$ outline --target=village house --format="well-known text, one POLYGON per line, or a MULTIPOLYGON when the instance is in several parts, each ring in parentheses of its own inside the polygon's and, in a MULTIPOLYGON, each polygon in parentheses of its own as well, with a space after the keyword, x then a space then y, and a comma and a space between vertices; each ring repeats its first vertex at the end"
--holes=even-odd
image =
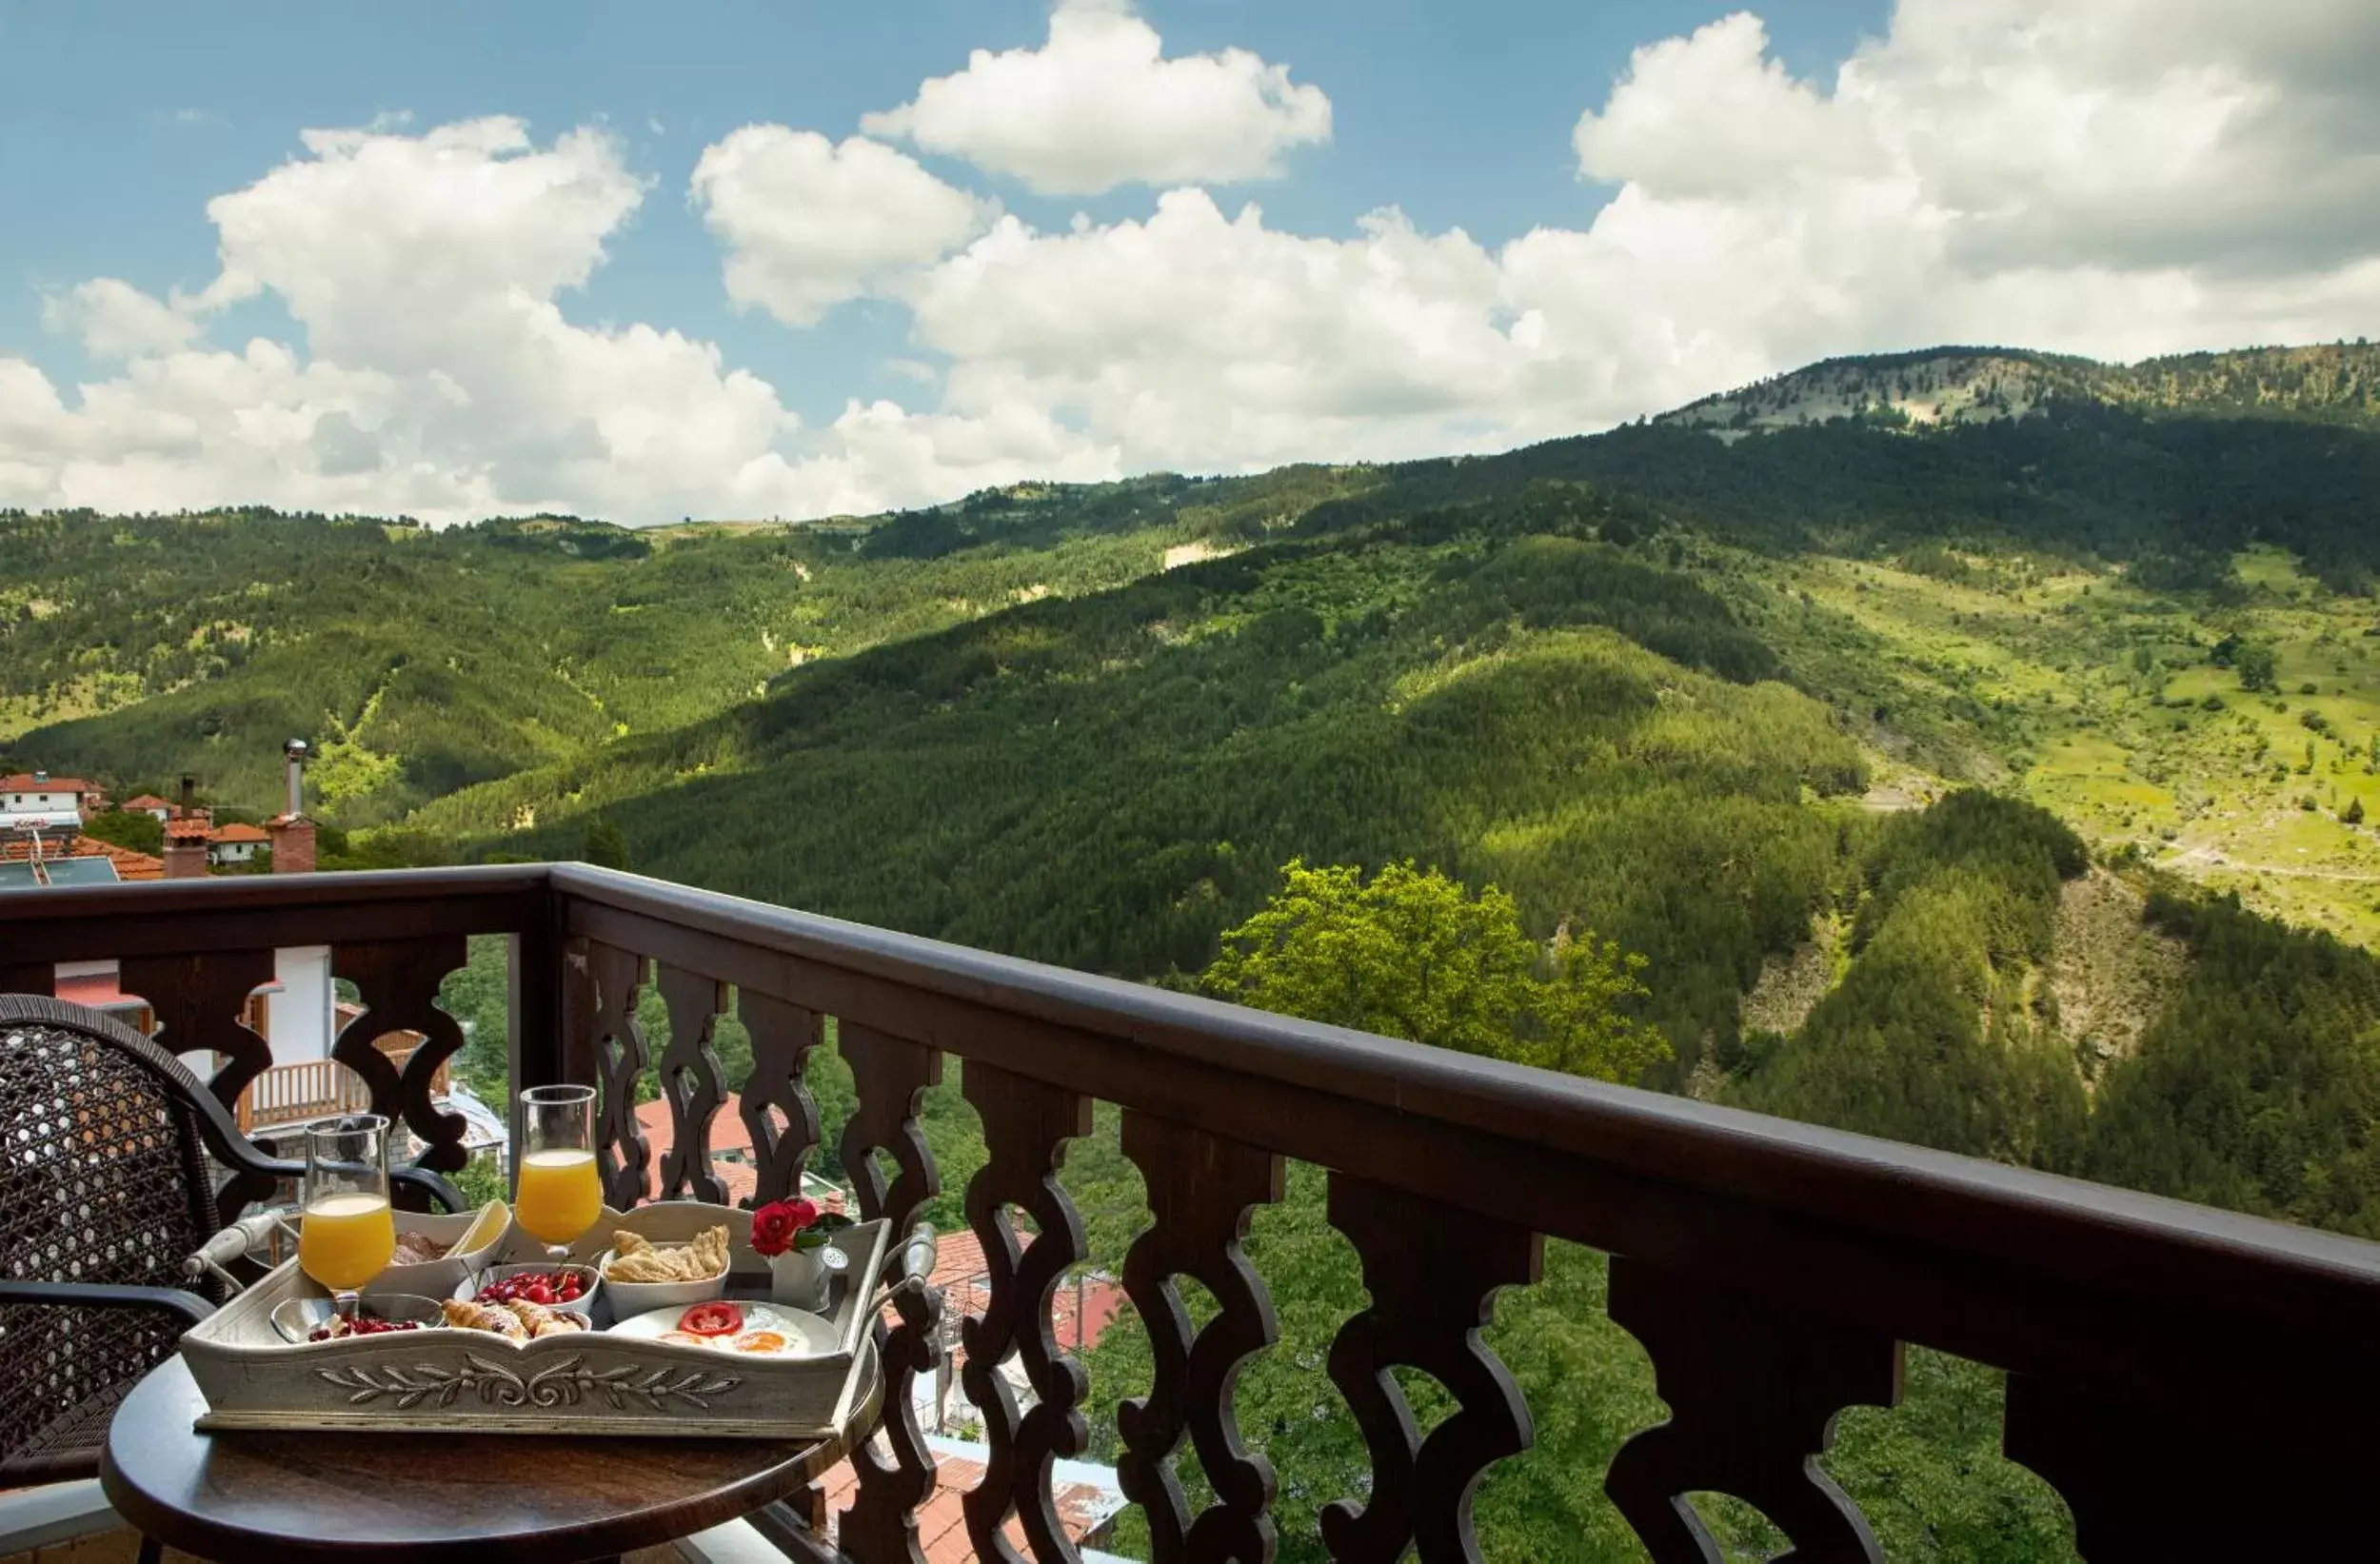
POLYGON ((252 861, 259 850, 269 848, 272 839, 264 828, 244 822, 233 822, 210 827, 207 837, 207 850, 208 864, 216 866, 246 864, 252 861))
POLYGON ((124 812, 148 814, 161 823, 174 817, 173 802, 149 794, 140 794, 119 805, 124 812))
POLYGON ((18 834, 33 833, 69 835, 78 832, 88 814, 105 805, 105 792, 81 779, 53 776, 44 770, 0 777, 0 833, 18 834))

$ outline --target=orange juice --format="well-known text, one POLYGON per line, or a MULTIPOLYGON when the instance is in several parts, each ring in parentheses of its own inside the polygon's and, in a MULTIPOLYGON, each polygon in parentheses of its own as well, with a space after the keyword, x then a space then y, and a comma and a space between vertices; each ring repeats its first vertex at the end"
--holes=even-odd
POLYGON ((595 1224, 601 1214, 601 1191, 594 1153, 587 1150, 559 1149, 531 1152, 521 1164, 513 1215, 517 1222, 531 1235, 546 1244, 561 1245, 572 1242, 595 1224))
POLYGON ((341 1193, 324 1197, 306 1208, 300 1229, 300 1264, 306 1274, 334 1292, 359 1289, 388 1265, 394 1251, 395 1237, 390 1204, 385 1194, 341 1193))

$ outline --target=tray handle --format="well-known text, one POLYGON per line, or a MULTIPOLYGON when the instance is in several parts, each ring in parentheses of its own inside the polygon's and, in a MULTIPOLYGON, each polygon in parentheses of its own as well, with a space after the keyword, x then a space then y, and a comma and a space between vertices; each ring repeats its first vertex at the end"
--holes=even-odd
POLYGON ((213 1235, 195 1252, 186 1257, 181 1266, 185 1277, 193 1280, 211 1275, 226 1288, 227 1297, 245 1291, 245 1284, 227 1269, 279 1235, 294 1245, 297 1237, 279 1211, 265 1211, 244 1218, 213 1235))
POLYGON ((884 1269, 884 1278, 869 1307, 869 1314, 881 1312, 897 1293, 911 1289, 922 1292, 928 1286, 937 1259, 937 1237, 930 1223, 920 1222, 891 1254, 884 1269))

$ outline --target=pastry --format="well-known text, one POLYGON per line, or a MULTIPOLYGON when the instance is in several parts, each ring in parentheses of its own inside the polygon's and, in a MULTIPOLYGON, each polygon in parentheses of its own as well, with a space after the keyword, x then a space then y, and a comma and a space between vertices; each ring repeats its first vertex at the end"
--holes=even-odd
POLYGON ((588 1330, 588 1323, 583 1317, 526 1300, 519 1300, 503 1305, 518 1321, 531 1338, 588 1330))
POLYGON ((530 1333, 520 1317, 505 1307, 469 1300, 442 1300, 440 1307, 448 1326, 490 1332, 517 1341, 528 1339, 530 1333))
POLYGON ((657 1247, 642 1236, 623 1229, 614 1231, 614 1254, 605 1268, 605 1275, 614 1280, 635 1283, 680 1282, 709 1279, 725 1274, 729 1261, 728 1230, 723 1223, 697 1236, 688 1246, 657 1247))

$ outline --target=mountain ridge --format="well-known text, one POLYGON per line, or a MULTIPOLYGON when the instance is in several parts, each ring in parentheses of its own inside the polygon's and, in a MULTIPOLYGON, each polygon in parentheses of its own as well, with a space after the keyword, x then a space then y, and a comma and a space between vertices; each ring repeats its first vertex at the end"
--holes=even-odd
POLYGON ((2380 347, 2360 342, 2163 354, 2126 365, 2006 346, 1940 346, 1894 353, 1835 357, 1691 402, 1652 421, 1711 430, 1723 438, 1844 418, 1905 426, 1954 426, 2027 416, 2053 401, 2077 400, 2142 413, 2284 417, 2380 427, 2380 347))

